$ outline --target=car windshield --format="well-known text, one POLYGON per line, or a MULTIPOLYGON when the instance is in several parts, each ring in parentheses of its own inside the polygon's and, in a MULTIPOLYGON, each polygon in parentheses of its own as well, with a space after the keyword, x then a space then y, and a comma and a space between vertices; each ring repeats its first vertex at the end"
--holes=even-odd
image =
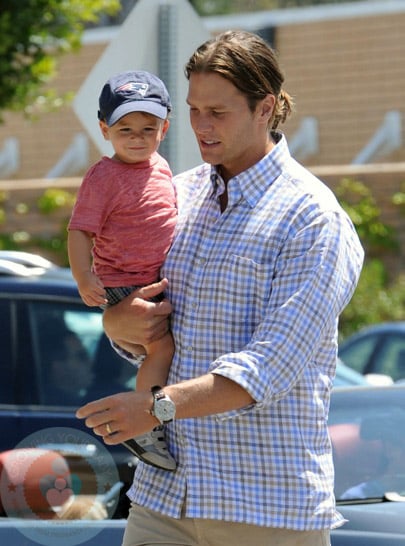
POLYGON ((337 501, 347 501, 352 500, 389 497, 389 492, 405 496, 405 409, 394 403, 382 404, 368 404, 363 407, 355 406, 346 406, 332 412, 329 423, 329 430, 332 444, 335 470, 335 493, 337 501))

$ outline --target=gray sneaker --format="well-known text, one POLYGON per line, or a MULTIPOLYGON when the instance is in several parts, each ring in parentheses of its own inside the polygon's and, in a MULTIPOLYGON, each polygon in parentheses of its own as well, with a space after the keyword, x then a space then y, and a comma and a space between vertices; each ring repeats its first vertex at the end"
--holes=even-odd
POLYGON ((121 443, 143 462, 155 467, 170 471, 174 471, 178 465, 169 451, 164 436, 164 426, 154 428, 151 432, 133 438, 121 443))

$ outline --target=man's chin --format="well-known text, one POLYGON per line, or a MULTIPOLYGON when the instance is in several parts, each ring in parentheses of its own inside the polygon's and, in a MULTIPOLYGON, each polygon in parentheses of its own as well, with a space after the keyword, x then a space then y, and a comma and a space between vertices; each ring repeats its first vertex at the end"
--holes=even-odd
POLYGON ((203 161, 212 165, 215 165, 220 163, 220 161, 218 157, 214 152, 214 150, 210 150, 205 147, 203 148, 200 147, 200 153, 203 160, 203 161))

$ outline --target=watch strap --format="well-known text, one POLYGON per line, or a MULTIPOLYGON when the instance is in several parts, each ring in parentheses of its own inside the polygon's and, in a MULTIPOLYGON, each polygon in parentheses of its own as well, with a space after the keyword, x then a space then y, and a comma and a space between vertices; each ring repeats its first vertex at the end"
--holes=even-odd
POLYGON ((165 396, 162 390, 162 387, 157 385, 156 385, 152 387, 151 390, 154 400, 159 399, 160 399, 165 396))
POLYGON ((151 388, 153 399, 153 403, 151 411, 150 409, 150 414, 157 418, 159 422, 163 425, 172 422, 173 418, 166 420, 159 414, 160 412, 155 411, 155 407, 157 403, 161 400, 167 399, 167 401, 173 404, 172 400, 164 393, 161 386, 156 385, 151 388))

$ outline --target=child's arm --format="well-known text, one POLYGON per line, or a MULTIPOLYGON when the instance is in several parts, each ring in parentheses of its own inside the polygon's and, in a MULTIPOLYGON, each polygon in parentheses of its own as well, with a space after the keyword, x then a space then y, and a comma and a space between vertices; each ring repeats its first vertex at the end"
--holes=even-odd
POLYGON ((91 306, 98 306, 106 303, 105 292, 103 285, 99 278, 91 271, 91 250, 93 245, 91 235, 86 232, 78 230, 69 230, 68 235, 68 252, 70 265, 73 276, 77 282, 79 293, 86 305, 91 306))

